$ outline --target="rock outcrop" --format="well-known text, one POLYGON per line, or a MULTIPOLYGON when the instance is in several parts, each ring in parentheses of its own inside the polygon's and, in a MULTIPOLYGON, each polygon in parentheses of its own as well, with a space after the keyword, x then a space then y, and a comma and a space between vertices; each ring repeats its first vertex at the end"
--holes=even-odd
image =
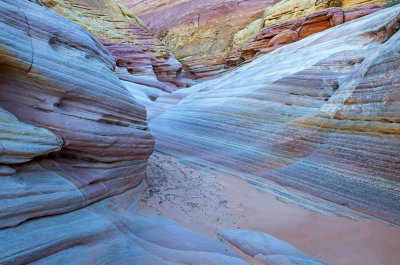
MULTIPOLYGON (((193 74, 192 77, 197 78, 206 78, 226 71, 223 67, 226 60, 227 54, 231 49, 235 33, 239 31, 256 19, 260 18, 267 7, 279 1, 277 0, 250 0, 246 1, 240 0, 218 0, 208 1, 186 0, 139 1, 135 0, 117 0, 125 5, 138 16, 146 22, 150 30, 159 38, 168 45, 169 49, 183 65, 185 70, 193 74)), ((240 35, 236 39, 236 45, 240 45, 240 35)))
MULTIPOLYGON (((161 97, 160 102, 181 102, 150 121, 150 126, 157 139, 156 149, 191 163, 228 172, 247 179, 256 186, 271 181, 296 189, 292 193, 305 192, 365 214, 361 219, 376 217, 389 223, 400 224, 400 180, 399 101, 399 35, 400 7, 396 6, 326 30, 280 48, 259 58, 254 61, 220 77, 178 92, 178 97, 169 96, 166 101, 161 97)), ((280 194, 285 193, 278 186, 274 192, 280 194)))
MULTIPOLYGON (((28 219, 77 209, 104 198, 121 193, 137 186, 145 175, 146 162, 153 149, 154 139, 147 126, 145 108, 132 97, 113 72, 115 65, 113 58, 104 47, 90 34, 84 29, 44 7, 24 1, 18 1, 14 4, 3 0, 1 10, 1 30, 0 40, 1 46, 0 105, 23 122, 33 124, 36 128, 19 123, 8 114, 8 120, 14 123, 12 143, 6 145, 4 158, 9 165, 29 161, 36 157, 35 162, 16 166, 16 176, 1 177, 3 190, 0 197, 9 203, 1 203, 2 216, 0 227, 14 226, 28 219), (20 159, 6 160, 7 155, 18 155, 20 159), (9 150, 6 146, 10 146, 18 150, 9 150), (25 143, 17 145, 21 140, 25 143)), ((9 130, 13 128, 8 125, 4 125, 9 130)))
POLYGON ((1 138, 0 147, 1 145, 0 156, 0 163, 5 164, 15 164, 27 162, 38 156, 61 150, 62 140, 50 131, 40 128, 35 127, 19 121, 14 115, 0 108, 0 116, 1 138))
POLYGON ((247 264, 223 244, 182 228, 174 222, 152 216, 139 215, 136 210, 142 187, 141 183, 146 173, 147 160, 153 150, 154 139, 147 125, 145 107, 134 98, 115 74, 116 64, 113 57, 99 41, 85 29, 41 5, 39 1, 3 0, 0 4, 0 134, 0 264, 108 264, 112 263, 125 264, 247 264))
MULTIPOLYGON (((207 79, 226 72, 228 67, 237 66, 250 57, 254 57, 254 50, 264 49, 264 53, 269 51, 268 42, 256 40, 256 44, 250 44, 263 29, 287 22, 300 20, 304 21, 306 17, 316 12, 333 7, 339 7, 344 9, 357 8, 358 15, 354 15, 352 19, 378 10, 385 2, 384 0, 312 0, 308 1, 294 0, 275 0, 263 1, 255 0, 245 1, 241 0, 219 1, 196 1, 192 0, 176 1, 164 0, 160 1, 117 0, 125 5, 148 24, 149 28, 159 39, 163 41, 182 64, 187 73, 192 78, 207 79), (376 4, 372 9, 364 6, 376 4)), ((307 21, 301 38, 345 22, 335 21, 330 24, 331 12, 325 12, 307 21)), ((339 16, 344 10, 337 10, 335 18, 339 16)))
POLYGON ((169 51, 166 46, 153 36, 145 24, 123 5, 118 3, 113 0, 86 0, 82 1, 74 0, 43 0, 42 3, 62 15, 77 23, 95 35, 106 47, 113 56, 119 69, 117 72, 120 78, 124 80, 144 85, 158 88, 168 92, 176 90, 176 87, 184 87, 191 80, 187 80, 183 77, 184 73, 181 65, 169 51))
MULTIPOLYGON (((323 31, 336 26, 375 12, 381 10, 382 5, 368 5, 345 10, 340 7, 333 7, 310 13, 310 10, 319 9, 329 5, 328 0, 325 5, 317 6, 319 7, 302 6, 301 12, 290 12, 283 8, 272 7, 271 14, 267 15, 270 19, 267 19, 263 22, 265 26, 262 30, 258 32, 254 40, 234 50, 228 55, 227 66, 231 67, 235 67, 243 63, 250 63, 253 59, 262 55, 273 51, 285 45, 292 43, 316 33, 323 31), (308 14, 305 18, 297 17, 308 14), (294 18, 293 21, 288 19, 294 18)), ((282 3, 275 5, 281 7, 282 3)))

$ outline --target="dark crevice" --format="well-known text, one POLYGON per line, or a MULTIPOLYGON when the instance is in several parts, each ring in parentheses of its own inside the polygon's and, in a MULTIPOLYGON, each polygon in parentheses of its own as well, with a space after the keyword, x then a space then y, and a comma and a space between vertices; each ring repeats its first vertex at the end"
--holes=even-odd
POLYGON ((26 21, 26 23, 28 27, 27 36, 29 37, 31 45, 32 55, 31 62, 29 68, 26 73, 29 73, 32 69, 34 61, 35 51, 34 53, 33 42, 31 32, 31 27, 28 19, 24 12, 20 9, 19 9, 21 13, 24 17, 26 21))

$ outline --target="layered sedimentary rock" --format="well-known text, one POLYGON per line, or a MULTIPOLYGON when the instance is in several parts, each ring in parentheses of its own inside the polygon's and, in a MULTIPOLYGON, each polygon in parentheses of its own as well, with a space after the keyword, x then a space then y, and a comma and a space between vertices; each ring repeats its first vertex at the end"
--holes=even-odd
POLYGON ((0 163, 5 164, 14 164, 26 162, 37 156, 61 150, 62 140, 54 134, 47 130, 29 125, 19 121, 14 115, 0 108, 0 129, 1 127, 0 136, 1 141, 0 144, 1 148, 0 153, 0 163))
MULTIPOLYGON (((329 1, 326 4, 318 7, 313 6, 311 9, 308 5, 302 6, 302 12, 285 12, 286 9, 276 9, 272 8, 272 15, 268 16, 272 19, 263 21, 266 26, 261 30, 258 31, 256 37, 250 42, 230 52, 227 62, 227 66, 234 67, 240 64, 250 62, 261 55, 271 52, 283 46, 307 37, 314 34, 372 13, 381 10, 382 6, 377 4, 353 8, 344 10, 340 7, 333 7, 310 13, 310 10, 322 8, 329 5, 329 1), (309 14, 303 18, 296 18, 305 14, 309 14), (287 20, 293 18, 295 20, 287 20), (282 16, 282 11, 285 15, 282 16)), ((252 30, 250 28, 245 30, 252 30)), ((281 4, 275 5, 280 6, 281 4)))
POLYGON ((263 183, 262 178, 305 192, 391 223, 400 224, 400 194, 399 87, 399 20, 400 6, 379 11, 359 19, 334 27, 278 49, 230 73, 179 92, 177 97, 168 96, 168 102, 181 102, 150 121, 150 126, 157 139, 156 148, 188 162, 221 170, 249 179, 254 183, 263 183))
MULTIPOLYGON (((172 53, 181 61, 185 69, 193 74, 195 78, 201 78, 213 76, 226 70, 223 67, 228 53, 231 49, 235 33, 242 29, 253 21, 261 17, 266 7, 278 2, 278 0, 253 0, 245 1, 241 0, 217 1, 178 0, 170 1, 168 0, 156 1, 118 0, 146 22, 150 30, 158 37, 167 44, 172 53)), ((236 42, 240 41, 238 36, 236 42)))
POLYGON ((78 25, 43 6, 37 1, 5 0, 0 2, 0 179, 0 264, 7 264, 108 264, 112 263, 125 264, 245 264, 223 244, 179 227, 176 223, 158 217, 137 215, 136 204, 141 192, 141 182, 146 173, 147 159, 153 150, 154 139, 147 125, 145 107, 134 98, 114 73, 116 65, 112 55, 93 35, 78 25))
POLYGON ((5 240, 1 242, 0 262, 5 265, 12 264, 130 264, 224 264, 243 265, 247 264, 223 244, 178 226, 175 222, 159 217, 135 214, 136 202, 140 193, 132 190, 115 197, 109 198, 77 211, 65 214, 36 219, 22 224, 14 228, 0 230, 0 237, 5 240))
MULTIPOLYGON (((311 14, 332 7, 340 7, 344 9, 365 7, 367 5, 378 4, 380 8, 385 2, 384 0, 351 0, 347 1, 335 0, 313 0, 309 1, 289 0, 278 0, 262 1, 256 0, 244 1, 240 0, 220 1, 195 1, 191 0, 179 1, 154 1, 118 0, 146 22, 153 33, 166 44, 172 52, 182 64, 190 77, 206 79, 228 71, 227 67, 237 66, 250 57, 254 57, 254 51, 264 49, 264 53, 269 51, 268 42, 263 41, 252 44, 246 45, 254 40, 262 30, 275 25, 298 20, 303 20, 311 14)), ((303 38, 308 34, 315 33, 345 22, 335 23, 329 23, 330 14, 320 14, 318 18, 311 19, 305 28, 313 28, 302 35, 303 38), (321 19, 321 15, 326 17, 321 19)), ((375 5, 374 10, 365 9, 356 11, 365 15, 378 10, 375 5)), ((339 10, 337 17, 343 12, 339 10)))
MULTIPOLYGON (((32 164, 21 166, 21 173, 17 169, 18 178, 13 177, 1 179, 5 194, 2 198, 19 207, 15 207, 12 214, 4 216, 1 220, 1 227, 17 224, 29 218, 50 214, 57 212, 79 208, 100 199, 120 193, 138 185, 145 174, 146 162, 153 149, 154 139, 147 127, 145 108, 134 100, 113 72, 116 64, 108 51, 86 30, 44 7, 40 7, 25 1, 18 1, 13 5, 7 1, 2 3, 1 24, 1 75, 0 104, 4 109, 13 114, 21 121, 49 130, 31 128, 39 136, 35 136, 22 126, 16 127, 12 146, 21 152, 35 146, 25 138, 30 137, 33 142, 40 136, 48 141, 47 148, 37 150, 27 161, 36 156, 42 156, 52 151, 58 151, 54 158, 45 157, 32 164), (47 178, 60 178, 57 185, 53 185, 43 180, 47 178), (59 198, 57 207, 48 203, 49 198, 53 200, 59 198), (22 140, 25 144, 17 146, 18 140, 22 140), (18 139, 18 133, 26 139, 18 139), (31 196, 38 200, 33 203, 31 196)), ((1 208, 13 208, 7 203, 2 203, 1 208)), ((45 142, 37 142, 46 148, 45 142)))
POLYGON ((314 12, 319 11, 331 7, 341 7, 341 1, 333 0, 312 0, 308 1, 296 0, 283 0, 278 3, 266 9, 263 15, 262 20, 262 27, 264 28, 273 25, 294 20, 299 18, 304 17, 314 12))
POLYGON ((387 2, 384 0, 341 0, 343 8, 352 8, 359 7, 364 5, 373 4, 384 4, 387 2))
POLYGON ((241 229, 236 230, 228 229, 223 230, 218 230, 217 233, 225 240, 239 248, 245 253, 261 261, 267 265, 271 264, 286 265, 323 265, 324 263, 300 251, 291 245, 272 236, 261 232, 241 229))
POLYGON ((113 56, 119 69, 118 74, 121 79, 144 85, 155 87, 167 91, 172 91, 179 87, 185 86, 187 81, 183 77, 182 66, 168 50, 166 46, 157 39, 150 33, 145 24, 123 5, 117 3, 113 0, 86 0, 82 1, 74 0, 43 0, 42 3, 62 15, 72 20, 91 32, 103 43, 113 56))
POLYGON ((367 5, 376 4, 383 4, 386 2, 383 0, 347 0, 312 0, 308 1, 296 0, 283 0, 278 3, 266 9, 263 15, 262 20, 262 27, 265 28, 273 25, 295 20, 301 18, 303 18, 314 12, 319 11, 332 7, 342 7, 345 9, 358 7, 367 5))

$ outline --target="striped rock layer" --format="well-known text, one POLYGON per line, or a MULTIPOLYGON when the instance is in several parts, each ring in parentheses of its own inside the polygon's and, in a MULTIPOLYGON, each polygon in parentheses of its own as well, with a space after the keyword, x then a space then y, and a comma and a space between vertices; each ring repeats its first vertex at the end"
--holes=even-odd
POLYGON ((146 174, 147 159, 153 151, 154 139, 147 125, 145 107, 136 101, 114 72, 116 65, 113 57, 99 41, 85 29, 41 5, 39 1, 3 0, 0 4, 0 241, 0 264, 235 264, 247 264, 223 244, 182 228, 174 222, 161 218, 137 214, 137 201, 140 197, 142 188, 141 182, 146 174))
MULTIPOLYGON (((203 1, 189 0, 152 0, 148 1, 132 0, 116 0, 125 5, 134 13, 146 22, 152 32, 167 45, 169 49, 183 65, 187 75, 192 78, 207 79, 226 72, 228 66, 236 66, 239 56, 232 65, 231 60, 226 63, 226 59, 234 57, 227 55, 234 50, 252 42, 261 31, 268 27, 286 22, 303 19, 312 13, 332 7, 340 7, 344 9, 358 8, 373 4, 384 4, 386 0, 270 0, 266 1, 256 0, 203 1)), ((326 21, 314 26, 314 33, 326 29, 326 21), (315 27, 320 29, 315 31, 315 27)), ((268 43, 262 42, 258 48, 268 48, 268 43)))
MULTIPOLYGON (((273 51, 283 46, 305 38, 311 35, 353 20, 380 10, 383 6, 378 4, 375 5, 369 5, 345 10, 340 7, 334 7, 328 8, 308 14, 310 10, 306 9, 308 15, 305 17, 287 21, 284 19, 279 20, 277 21, 286 21, 284 22, 267 26, 257 33, 255 37, 251 42, 247 43, 241 47, 236 49, 229 53, 227 61, 227 67, 235 67, 243 63, 250 63, 253 59, 262 55, 273 51)), ((280 18, 281 12, 274 16, 276 16, 280 18)))
POLYGON ((154 87, 168 92, 176 90, 177 86, 180 87, 186 86, 186 81, 183 77, 183 71, 182 66, 168 50, 166 46, 152 35, 145 24, 123 5, 118 3, 113 0, 43 0, 42 3, 53 10, 77 23, 95 35, 113 56, 119 69, 117 72, 121 79, 148 86, 154 87))
MULTIPOLYGON (((150 121, 150 126, 156 137, 156 149, 194 164, 213 168, 243 177, 260 186, 266 183, 278 183, 287 187, 285 198, 294 197, 293 193, 304 192, 356 211, 366 218, 375 218, 400 225, 400 138, 400 97, 399 61, 400 47, 400 7, 396 6, 335 27, 280 48, 248 64, 220 77, 177 92, 168 97, 158 99, 165 104, 176 104, 150 121)), ((341 210, 335 214, 344 214, 341 210)))
POLYGON ((344 9, 354 8, 363 6, 367 5, 378 4, 384 4, 386 0, 309 0, 305 1, 301 0, 283 0, 276 4, 266 9, 263 15, 262 20, 262 28, 270 27, 269 26, 286 22, 305 17, 312 13, 326 9, 332 7, 341 7, 344 9))
POLYGON ((256 19, 261 17, 266 7, 278 2, 278 0, 216 0, 208 1, 186 0, 164 0, 150 1, 128 0, 116 0, 126 6, 139 17, 145 21, 151 31, 168 46, 169 49, 182 64, 187 73, 191 73, 193 78, 201 78, 212 77, 227 70, 223 69, 228 52, 231 50, 234 34, 256 19))

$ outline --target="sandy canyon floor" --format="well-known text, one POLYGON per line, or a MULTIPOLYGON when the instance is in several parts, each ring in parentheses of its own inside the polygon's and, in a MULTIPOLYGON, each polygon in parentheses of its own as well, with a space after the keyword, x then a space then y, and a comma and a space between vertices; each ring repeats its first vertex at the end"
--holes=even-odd
MULTIPOLYGON (((216 174, 206 171, 197 170, 182 163, 175 158, 158 153, 154 153, 149 161, 148 172, 143 198, 139 203, 141 213, 158 215, 174 220, 182 226, 217 239, 216 229, 231 228, 240 228, 261 231, 288 242, 306 253, 314 256, 329 264, 358 264, 362 265, 373 264, 398 264, 400 257, 400 229, 389 225, 367 221, 356 221, 346 218, 331 216, 324 216, 299 207, 285 203, 268 194, 259 191, 253 188, 246 182, 236 177, 216 174)), ((232 247, 239 255, 252 264, 260 264, 236 248, 232 247)))

